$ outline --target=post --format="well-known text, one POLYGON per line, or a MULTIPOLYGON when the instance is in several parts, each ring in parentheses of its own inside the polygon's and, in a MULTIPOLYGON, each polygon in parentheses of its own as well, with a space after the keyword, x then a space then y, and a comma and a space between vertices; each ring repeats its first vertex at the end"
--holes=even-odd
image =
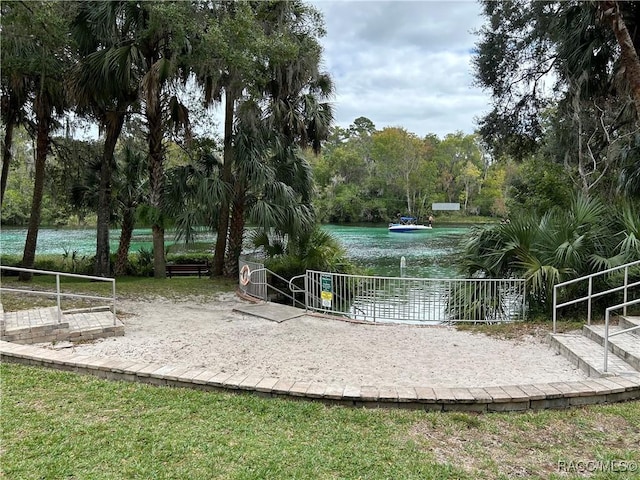
POLYGON ((112 281, 112 289, 113 309, 113 316, 114 326, 118 325, 117 324, 116 307, 116 283, 114 278, 112 281))
POLYGON ((376 316, 377 296, 377 278, 374 277, 373 285, 374 285, 373 291, 374 295, 373 302, 373 322, 376 323, 376 316))
POLYGON ((624 305, 623 310, 623 315, 626 316, 627 314, 627 305, 626 305, 628 298, 627 299, 628 285, 628 271, 629 267, 627 266, 625 267, 624 284, 624 292, 623 301, 624 305))
POLYGON ((556 308, 557 302, 557 287, 558 286, 554 285, 553 292, 553 332, 555 335, 556 331, 557 311, 557 306, 556 308))
POLYGON ((610 310, 608 309, 606 310, 605 319, 605 324, 604 347, 604 372, 607 373, 608 369, 608 350, 609 328, 609 322, 610 310))
POLYGON ((404 256, 402 256, 400 260, 400 276, 403 277, 405 276, 406 262, 406 260, 404 256))
POLYGON ((591 325, 592 301, 593 278, 592 276, 591 276, 589 277, 588 296, 588 325, 591 325))
POLYGON ((57 310, 58 324, 62 323, 61 322, 61 312, 60 283, 60 275, 56 273, 56 286, 57 306, 57 310))

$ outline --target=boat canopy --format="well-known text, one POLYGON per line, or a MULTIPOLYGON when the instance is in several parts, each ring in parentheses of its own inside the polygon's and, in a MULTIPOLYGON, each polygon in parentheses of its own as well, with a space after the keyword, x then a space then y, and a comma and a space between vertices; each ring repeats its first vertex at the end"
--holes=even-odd
POLYGON ((402 222, 407 222, 414 221, 417 219, 414 217, 403 217, 405 216, 401 217, 400 218, 402 222))

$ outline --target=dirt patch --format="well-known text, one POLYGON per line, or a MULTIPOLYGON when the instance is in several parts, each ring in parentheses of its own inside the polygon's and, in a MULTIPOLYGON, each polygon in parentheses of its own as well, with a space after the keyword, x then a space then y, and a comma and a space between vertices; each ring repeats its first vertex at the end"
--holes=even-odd
MULTIPOLYGON (((621 468, 621 462, 628 458, 628 451, 635 451, 640 443, 640 427, 615 414, 600 413, 584 409, 574 409, 565 412, 561 421, 548 422, 548 412, 532 412, 516 415, 505 416, 452 413, 448 415, 434 415, 412 427, 409 436, 424 450, 430 453, 438 462, 451 464, 481 478, 493 478, 494 474, 510 478, 548 478, 553 474, 563 477, 588 477, 600 474, 607 469, 621 468), (482 472, 495 472, 489 477, 485 477, 482 472)), ((631 465, 638 465, 638 457, 629 461, 631 465)))

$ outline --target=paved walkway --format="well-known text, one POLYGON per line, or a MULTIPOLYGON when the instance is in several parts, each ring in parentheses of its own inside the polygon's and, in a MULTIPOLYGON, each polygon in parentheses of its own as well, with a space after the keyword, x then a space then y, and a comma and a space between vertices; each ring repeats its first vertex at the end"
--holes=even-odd
POLYGON ((5 341, 26 344, 67 341, 81 341, 107 337, 124 335, 124 326, 108 309, 66 311, 59 314, 57 307, 48 307, 12 312, 3 312, 0 308, 0 313, 3 317, 2 324, 1 339, 5 341))
MULTIPOLYGON (((91 356, 4 341, 0 341, 0 360, 36 365, 94 375, 98 377, 170 386, 229 391, 251 391, 261 395, 308 399, 342 405, 375 407, 379 406, 447 411, 514 411, 532 409, 563 408, 574 406, 625 401, 640 399, 640 376, 613 376, 605 378, 591 378, 581 381, 465 388, 386 386, 364 386, 344 384, 340 385, 280 379, 262 375, 247 375, 197 368, 91 356)), ((247 306, 243 313, 250 315, 257 309, 262 316, 269 314, 275 322, 300 313, 290 308, 264 304, 259 307, 247 306), (283 318, 277 316, 280 310, 283 318)), ((89 324, 94 317, 111 324, 101 328, 113 328, 113 317, 107 312, 96 312, 78 318, 77 323, 86 325, 90 331, 98 327, 89 324)))

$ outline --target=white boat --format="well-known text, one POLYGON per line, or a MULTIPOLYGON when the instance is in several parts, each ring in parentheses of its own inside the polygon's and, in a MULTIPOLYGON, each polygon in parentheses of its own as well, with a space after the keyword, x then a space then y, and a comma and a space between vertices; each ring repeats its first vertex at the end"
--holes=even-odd
POLYGON ((400 223, 390 223, 388 227, 388 232, 403 233, 414 233, 428 230, 432 229, 432 225, 424 225, 416 223, 416 218, 412 217, 400 217, 400 223))

